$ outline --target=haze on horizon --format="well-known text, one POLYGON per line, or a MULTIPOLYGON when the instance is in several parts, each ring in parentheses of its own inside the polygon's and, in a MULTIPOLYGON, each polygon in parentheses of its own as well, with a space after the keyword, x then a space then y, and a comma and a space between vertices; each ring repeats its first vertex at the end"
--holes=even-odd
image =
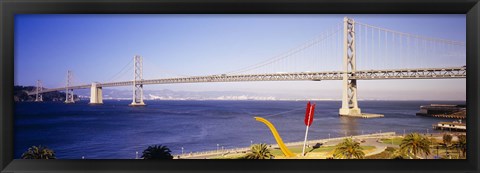
MULTIPOLYGON (((297 46, 314 37, 329 27, 342 21, 344 16, 348 16, 362 22, 415 34, 466 42, 466 20, 463 14, 445 15, 37 15, 22 14, 15 17, 15 85, 34 86, 37 80, 42 80, 45 88, 64 87, 67 69, 74 72, 74 84, 85 84, 97 82, 132 80, 133 74, 121 72, 132 59, 134 55, 141 55, 144 59, 144 79, 221 74, 263 61, 297 46)), ((167 89, 180 92, 231 91, 254 93, 282 98, 298 98, 341 99, 341 81, 297 81, 283 82, 243 82, 150 85, 143 86, 145 90, 160 90, 167 89)), ((358 99, 405 100, 466 100, 466 79, 414 79, 412 80, 358 80, 358 99)), ((131 87, 108 88, 128 91, 131 87)))

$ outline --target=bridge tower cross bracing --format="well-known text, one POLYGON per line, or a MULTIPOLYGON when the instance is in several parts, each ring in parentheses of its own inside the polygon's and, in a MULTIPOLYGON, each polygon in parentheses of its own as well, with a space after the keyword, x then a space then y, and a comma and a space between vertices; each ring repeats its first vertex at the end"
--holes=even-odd
POLYGON ((72 80, 72 73, 69 69, 67 72, 66 92, 66 96, 65 103, 74 103, 74 98, 73 89, 70 88, 72 80))
POLYGON ((344 20, 344 35, 343 42, 344 46, 343 53, 343 58, 342 91, 343 92, 342 97, 342 106, 339 111, 339 115, 346 116, 361 116, 361 111, 358 106, 357 97, 357 79, 351 79, 355 76, 356 68, 356 61, 355 32, 355 20, 345 17, 344 20))
POLYGON ((36 91, 36 97, 35 102, 42 102, 43 100, 43 96, 40 92, 44 91, 43 90, 42 82, 39 80, 37 80, 36 91))
POLYGON ((132 106, 144 106, 145 104, 143 100, 143 58, 140 56, 136 55, 135 57, 134 55, 134 71, 133 90, 133 99, 131 104, 129 105, 132 106))

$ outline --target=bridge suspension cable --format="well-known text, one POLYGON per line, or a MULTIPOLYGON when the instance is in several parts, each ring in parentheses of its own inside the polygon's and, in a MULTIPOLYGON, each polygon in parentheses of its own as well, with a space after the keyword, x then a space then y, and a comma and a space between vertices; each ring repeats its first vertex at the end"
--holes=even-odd
POLYGON ((125 72, 130 72, 130 70, 134 68, 132 67, 133 59, 130 59, 130 61, 118 72, 107 80, 105 81, 108 82, 112 82, 120 78, 121 77, 122 77, 127 73, 125 72))
POLYGON ((143 75, 147 76, 144 78, 153 78, 166 77, 164 78, 171 77, 190 77, 193 75, 182 74, 184 73, 179 73, 175 71, 171 70, 166 67, 159 65, 154 62, 150 62, 146 64, 148 64, 150 68, 154 67, 154 70, 147 70, 145 71, 149 71, 143 75), (147 77, 148 74, 153 74, 154 76, 147 77))
POLYGON ((328 48, 332 49, 334 44, 341 44, 338 42, 334 42, 327 44, 328 40, 334 40, 337 38, 335 36, 341 35, 341 27, 342 23, 339 23, 325 31, 318 36, 314 39, 305 42, 299 46, 292 49, 274 57, 263 61, 256 64, 251 65, 232 71, 225 73, 226 74, 238 74, 246 72, 251 72, 259 69, 264 73, 272 73, 279 72, 277 70, 282 70, 282 72, 294 71, 298 71, 303 68, 297 68, 302 62, 307 64, 303 66, 305 66, 313 68, 316 65, 315 62, 322 61, 314 58, 320 58, 318 57, 313 58, 313 56, 324 53, 323 57, 332 56, 334 55, 330 52, 329 54, 328 48), (310 48, 311 48, 310 53, 305 51, 310 48), (304 60, 309 57, 309 62, 304 60), (268 68, 269 65, 276 65, 268 68), (322 49, 320 51, 317 49, 322 49), (279 67, 280 65, 283 69, 279 67))
POLYGON ((371 28, 377 29, 382 31, 396 34, 408 37, 415 38, 419 39, 432 41, 437 42, 442 42, 447 44, 458 45, 463 45, 464 47, 465 43, 464 42, 452 40, 444 39, 440 38, 430 37, 414 34, 397 31, 394 30, 381 27, 367 24, 356 21, 356 24, 364 26, 371 28))
POLYGON ((72 74, 71 79, 72 82, 70 83, 73 85, 89 85, 92 83, 90 82, 86 82, 82 80, 81 81, 79 77, 78 79, 78 76, 72 74))
POLYGON ((356 21, 357 53, 357 69, 361 70, 403 68, 415 68, 454 67, 464 66, 466 62, 466 48, 464 42, 420 35, 397 31, 356 21))
POLYGON ((168 77, 189 77, 193 75, 190 75, 182 74, 163 68, 158 68, 160 69, 155 69, 160 72, 165 76, 168 77))

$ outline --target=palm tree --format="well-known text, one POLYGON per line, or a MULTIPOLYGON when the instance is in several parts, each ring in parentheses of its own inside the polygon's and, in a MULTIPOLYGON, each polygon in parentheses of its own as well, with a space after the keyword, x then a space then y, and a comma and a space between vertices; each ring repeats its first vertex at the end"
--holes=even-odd
POLYGON ((451 142, 453 137, 451 136, 453 135, 448 134, 444 134, 443 137, 443 142, 445 145, 449 145, 451 142))
POLYGON ((357 159, 361 159, 365 157, 365 153, 363 152, 359 142, 356 142, 351 139, 353 138, 345 138, 344 141, 338 144, 333 152, 334 152, 334 158, 347 159, 351 159, 355 158, 357 159))
POLYGON ((143 155, 141 157, 144 159, 173 159, 173 156, 171 155, 171 151, 168 147, 160 145, 153 145, 151 146, 150 146, 146 149, 143 151, 143 155))
POLYGON ((430 153, 430 145, 431 141, 428 138, 421 135, 417 133, 411 133, 406 136, 402 141, 400 145, 400 149, 401 153, 403 153, 408 157, 410 157, 409 154, 413 154, 414 158, 417 158, 417 154, 422 153, 426 154, 428 156, 430 153))
POLYGON ((443 136, 443 144, 445 147, 445 149, 448 156, 448 148, 452 141, 452 137, 453 139, 452 135, 448 134, 445 133, 443 136))
POLYGON ((269 159, 273 156, 268 148, 267 149, 267 144, 263 143, 261 144, 255 144, 251 146, 251 152, 246 155, 245 158, 248 159, 269 159))
POLYGON ((462 151, 462 156, 465 157, 466 155, 466 135, 461 135, 457 136, 458 140, 456 144, 456 147, 462 151))
POLYGON ((21 157, 23 159, 56 159, 55 152, 47 147, 45 146, 39 145, 38 147, 36 146, 29 147, 28 150, 23 153, 21 157))
POLYGON ((396 150, 395 150, 392 155, 391 158, 392 159, 405 159, 406 154, 400 149, 396 150))

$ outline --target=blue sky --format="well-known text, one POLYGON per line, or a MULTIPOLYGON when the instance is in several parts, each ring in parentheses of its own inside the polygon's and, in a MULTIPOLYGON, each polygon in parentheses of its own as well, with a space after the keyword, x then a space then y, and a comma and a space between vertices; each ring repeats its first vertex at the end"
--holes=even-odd
MULTIPOLYGON (((465 42, 466 30, 465 15, 15 15, 15 83, 21 85, 35 85, 36 80, 41 79, 46 87, 59 87, 64 86, 67 70, 73 70, 75 84, 83 84, 95 81, 104 82, 110 80, 138 54, 144 57, 144 79, 178 76, 221 74, 269 59, 314 38, 324 31, 341 22, 344 16, 348 16, 360 22, 414 34, 465 42)), ((366 99, 382 98, 395 99, 424 99, 465 100, 466 86, 465 79, 446 79, 444 80, 407 80, 359 81, 359 97, 366 99)), ((231 83, 177 84, 145 86, 145 89, 165 89, 191 91, 244 91, 262 93, 278 96, 286 94, 301 98, 330 98, 337 99, 341 97, 341 81, 327 81, 317 82, 303 81, 301 82, 253 82, 231 83)), ((131 80, 133 75, 127 71, 113 80, 131 80)), ((130 87, 121 87, 120 89, 130 89, 130 87)))

